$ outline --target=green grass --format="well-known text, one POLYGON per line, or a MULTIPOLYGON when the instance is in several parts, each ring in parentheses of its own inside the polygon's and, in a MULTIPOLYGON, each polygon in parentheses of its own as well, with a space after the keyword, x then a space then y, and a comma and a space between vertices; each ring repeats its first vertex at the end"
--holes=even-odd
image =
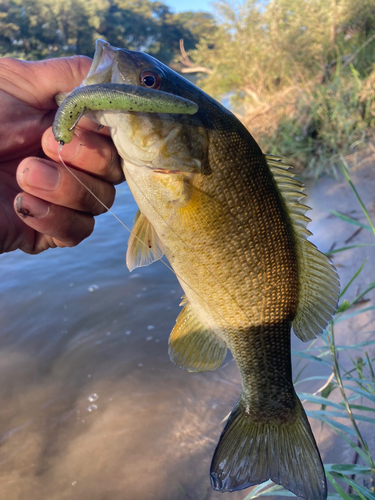
MULTIPOLYGON (((277 126, 267 127, 267 117, 265 117, 265 131, 256 129, 252 130, 252 122, 248 123, 249 130, 254 132, 264 151, 268 153, 284 157, 287 161, 304 170, 304 175, 318 177, 324 172, 337 177, 343 157, 358 151, 361 147, 365 147, 373 135, 373 130, 375 123, 375 93, 369 91, 369 83, 375 81, 375 71, 366 79, 360 79, 355 69, 351 67, 342 71, 338 71, 329 81, 299 93, 292 99, 283 101, 278 104, 278 112, 275 113, 277 126)), ((269 117, 275 125, 275 115, 269 117)))

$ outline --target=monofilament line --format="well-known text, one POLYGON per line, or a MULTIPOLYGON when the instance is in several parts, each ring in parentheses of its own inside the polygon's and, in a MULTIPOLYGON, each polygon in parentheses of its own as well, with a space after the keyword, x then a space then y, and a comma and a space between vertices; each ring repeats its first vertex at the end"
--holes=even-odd
MULTIPOLYGON (((58 149, 58 155, 60 160, 63 165, 72 176, 94 197, 108 212, 112 214, 119 223, 143 245, 150 251, 147 245, 127 226, 121 220, 110 208, 105 205, 92 190, 85 185, 73 171, 72 169, 67 166, 61 156, 61 151, 64 144, 60 142, 58 149)), ((160 258, 157 258, 161 263, 175 275, 178 279, 184 283, 204 302, 226 323, 231 327, 231 324, 205 299, 195 290, 186 281, 173 270, 173 268, 160 258)), ((283 379, 290 385, 289 381, 285 378, 283 374, 276 370, 283 379)), ((263 358, 266 363, 274 369, 273 365, 264 357, 263 358)), ((151 249, 151 253, 155 254, 151 249)), ((224 289, 226 288, 222 285, 224 289)), ((246 315, 246 314, 242 311, 246 315)))
MULTIPOLYGON (((92 190, 86 186, 82 180, 74 173, 72 169, 67 166, 61 156, 61 151, 64 144, 60 142, 58 149, 58 155, 60 160, 63 165, 74 178, 96 199, 110 214, 114 216, 117 221, 131 234, 143 245, 150 251, 149 247, 127 226, 121 220, 110 208, 106 206, 92 190)), ((197 292, 180 276, 174 271, 172 267, 167 264, 162 258, 155 259, 158 260, 177 277, 183 282, 203 301, 208 305, 230 326, 230 323, 207 302, 209 301, 206 300, 197 292)), ((151 249, 151 253, 156 257, 156 256, 151 249)))
POLYGON ((72 169, 67 166, 61 156, 61 152, 63 145, 64 144, 60 144, 58 148, 58 155, 60 160, 63 165, 72 176, 91 194, 109 213, 111 213, 120 224, 131 233, 133 234, 133 233, 120 219, 110 208, 106 206, 93 191, 85 185, 83 181, 74 173, 72 169))

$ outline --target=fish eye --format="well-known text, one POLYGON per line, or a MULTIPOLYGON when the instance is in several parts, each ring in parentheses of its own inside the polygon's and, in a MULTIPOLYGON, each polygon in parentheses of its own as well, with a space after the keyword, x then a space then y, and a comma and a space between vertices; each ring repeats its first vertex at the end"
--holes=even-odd
POLYGON ((157 73, 153 71, 149 70, 145 70, 141 73, 140 78, 140 84, 145 87, 152 89, 159 89, 162 83, 161 76, 157 73))

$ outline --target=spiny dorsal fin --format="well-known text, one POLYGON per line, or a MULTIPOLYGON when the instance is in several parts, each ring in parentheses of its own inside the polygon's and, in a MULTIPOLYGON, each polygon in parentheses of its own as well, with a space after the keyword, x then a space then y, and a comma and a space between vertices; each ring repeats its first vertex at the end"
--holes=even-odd
POLYGON ((194 314, 189 303, 184 299, 182 304, 186 304, 177 319, 176 324, 171 333, 169 340, 169 354, 172 361, 179 367, 191 372, 212 371, 217 369, 223 362, 225 358, 227 349, 226 344, 213 332, 204 327, 194 314))
POLYGON ((339 295, 339 279, 335 269, 328 257, 319 251, 307 238, 312 233, 305 228, 310 220, 304 213, 310 208, 300 202, 300 198, 305 196, 303 184, 296 180, 294 174, 288 170, 292 167, 282 163, 280 158, 266 155, 266 160, 286 204, 294 229, 297 245, 299 285, 299 294, 296 315, 293 321, 293 329, 295 333, 301 340, 306 341, 310 340, 321 334, 332 317, 336 309, 339 295))
POLYGON ((164 253, 160 240, 151 224, 145 216, 138 210, 134 220, 134 225, 128 241, 128 247, 126 257, 126 264, 130 272, 131 271, 138 267, 146 266, 163 257, 164 253))

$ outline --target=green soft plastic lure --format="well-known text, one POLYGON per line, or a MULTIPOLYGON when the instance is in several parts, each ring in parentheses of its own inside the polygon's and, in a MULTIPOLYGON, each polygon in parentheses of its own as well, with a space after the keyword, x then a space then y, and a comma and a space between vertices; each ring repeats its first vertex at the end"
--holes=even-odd
POLYGON ((198 105, 187 99, 165 92, 141 87, 133 85, 105 83, 80 87, 67 96, 57 111, 53 125, 54 139, 62 145, 71 142, 75 128, 80 118, 85 114, 91 111, 112 110, 151 113, 185 114, 194 115, 198 110, 198 105))

